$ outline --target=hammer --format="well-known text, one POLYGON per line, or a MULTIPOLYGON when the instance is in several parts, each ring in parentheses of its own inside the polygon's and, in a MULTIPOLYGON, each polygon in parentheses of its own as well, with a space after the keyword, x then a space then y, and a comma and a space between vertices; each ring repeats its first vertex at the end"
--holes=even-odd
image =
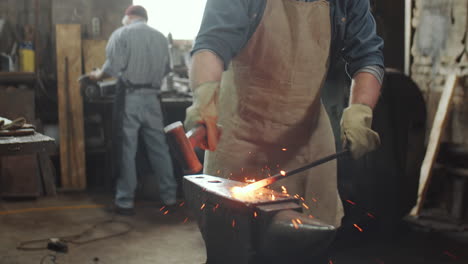
POLYGON ((169 125, 164 128, 166 134, 171 148, 175 154, 177 160, 180 162, 184 169, 184 174, 193 174, 201 171, 203 167, 198 158, 194 150, 195 147, 199 146, 202 141, 205 140, 207 135, 206 128, 204 125, 197 126, 188 132, 186 133, 184 128, 182 122, 178 121, 169 125))

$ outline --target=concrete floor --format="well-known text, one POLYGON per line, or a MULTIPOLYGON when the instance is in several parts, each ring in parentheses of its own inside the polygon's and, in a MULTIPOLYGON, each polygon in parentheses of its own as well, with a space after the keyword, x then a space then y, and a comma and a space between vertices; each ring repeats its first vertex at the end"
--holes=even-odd
MULTIPOLYGON (((146 202, 138 204, 137 214, 132 217, 118 217, 114 219, 129 222, 133 227, 133 231, 123 236, 80 246, 70 245, 68 254, 57 256, 57 263, 82 264, 100 263, 104 264, 155 263, 179 264, 184 263, 203 263, 205 259, 204 243, 196 225, 193 221, 183 223, 186 217, 184 211, 166 215, 159 211, 159 204, 146 202), (93 261, 97 257, 99 261, 93 261)), ((35 212, 27 212, 8 215, 0 215, 0 264, 19 264, 40 263, 41 258, 48 254, 46 250, 35 252, 17 251, 16 247, 20 241, 74 235, 82 232, 95 224, 113 218, 111 214, 100 208, 94 209, 64 209, 55 211, 35 212)), ((62 195, 55 198, 42 198, 33 202, 0 202, 0 211, 8 211, 29 208, 42 208, 104 204, 111 200, 85 195, 62 195)), ((91 238, 125 230, 125 226, 113 224, 103 226, 103 227, 83 239, 91 238)), ((43 263, 54 263, 47 261, 43 263)))
MULTIPOLYGON (((186 216, 184 208, 173 214, 165 215, 159 211, 159 205, 154 202, 139 202, 136 217, 119 217, 115 219, 130 222, 134 229, 126 235, 84 245, 70 245, 68 254, 58 254, 56 263, 65 264, 90 264, 94 263, 111 264, 129 263, 136 264, 152 263, 161 264, 197 264, 204 263, 205 257, 204 243, 195 223, 190 220, 184 223, 186 216)), ((44 250, 31 252, 19 251, 15 248, 21 241, 78 234, 97 223, 112 218, 112 215, 99 208, 62 208, 64 207, 88 205, 94 206, 111 202, 109 197, 81 194, 63 195, 53 198, 41 198, 35 201, 0 201, 0 264, 20 264, 39 263, 43 257, 51 252, 44 250), (61 207, 44 211, 30 211, 29 208, 50 208, 61 207)), ((410 264, 468 263, 468 240, 466 234, 456 237, 442 234, 417 232, 405 229, 391 240, 382 241, 358 232, 352 232, 343 238, 337 245, 330 262, 336 264, 410 264)), ((101 226, 82 240, 125 230, 124 226, 116 224, 101 226)), ((47 259, 42 263, 54 263, 47 259)))

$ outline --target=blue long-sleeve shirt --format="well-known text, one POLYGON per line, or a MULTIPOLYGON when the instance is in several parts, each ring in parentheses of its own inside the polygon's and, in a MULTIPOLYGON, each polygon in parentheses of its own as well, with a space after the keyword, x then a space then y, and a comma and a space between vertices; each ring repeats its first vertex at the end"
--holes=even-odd
MULTIPOLYGON (((346 61, 349 75, 353 76, 358 72, 365 71, 370 72, 381 81, 383 77, 384 60, 383 55, 383 41, 376 33, 376 23, 370 11, 369 0, 328 0, 330 4, 331 22, 332 28, 331 61, 332 65, 338 60, 342 58, 346 61)), ((262 18, 267 0, 207 0, 203 21, 193 49, 192 54, 200 50, 208 49, 217 54, 223 61, 226 69, 230 62, 245 46, 254 33, 262 18)), ((297 0, 301 1, 310 2, 317 0, 297 0)))

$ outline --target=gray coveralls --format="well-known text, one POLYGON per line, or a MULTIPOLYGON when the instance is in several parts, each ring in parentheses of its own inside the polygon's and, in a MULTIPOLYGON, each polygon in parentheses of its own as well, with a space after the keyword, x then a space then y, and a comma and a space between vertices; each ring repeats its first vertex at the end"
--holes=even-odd
POLYGON ((176 203, 176 192, 177 184, 174 177, 172 163, 163 128, 163 117, 160 104, 157 95, 163 79, 168 72, 169 58, 167 39, 160 32, 148 26, 143 20, 139 20, 118 29, 111 35, 106 50, 107 59, 103 67, 104 72, 119 79, 120 87, 114 109, 116 141, 116 167, 118 174, 117 179, 115 203, 118 207, 129 208, 134 207, 134 193, 137 186, 137 176, 135 162, 139 136, 143 139, 151 167, 158 178, 161 200, 167 205, 172 205, 176 203))

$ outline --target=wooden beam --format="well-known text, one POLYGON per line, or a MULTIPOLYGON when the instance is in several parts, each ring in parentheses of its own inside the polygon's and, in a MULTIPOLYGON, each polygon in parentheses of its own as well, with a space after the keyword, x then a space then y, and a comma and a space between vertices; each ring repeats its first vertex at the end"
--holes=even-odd
POLYGON ((52 162, 51 161, 49 155, 45 152, 42 152, 38 153, 38 159, 42 178, 42 182, 44 187, 45 194, 49 196, 55 196, 56 194, 55 179, 55 175, 52 162))
POLYGON ((59 112, 60 146, 61 184, 63 188, 83 190, 86 188, 86 172, 84 140, 83 105, 78 78, 82 75, 81 36, 81 26, 73 24, 57 24, 56 29, 57 74, 58 86, 59 112))
POLYGON ((89 73, 95 68, 101 68, 105 62, 106 56, 106 52, 107 40, 83 40, 83 57, 85 69, 85 73, 89 73))
POLYGON ((410 66, 411 68, 411 54, 412 32, 412 11, 413 7, 412 2, 414 0, 405 0, 405 52, 404 57, 405 55, 404 73, 408 76, 411 76, 411 72, 410 66))
POLYGON ((433 166, 437 157, 439 150, 442 134, 445 130, 447 122, 453 95, 457 85, 458 77, 454 74, 450 74, 446 80, 445 86, 441 97, 431 131, 427 148, 425 157, 421 169, 420 180, 418 194, 418 199, 416 205, 410 213, 410 216, 418 216, 422 208, 429 185, 431 179, 433 166))

